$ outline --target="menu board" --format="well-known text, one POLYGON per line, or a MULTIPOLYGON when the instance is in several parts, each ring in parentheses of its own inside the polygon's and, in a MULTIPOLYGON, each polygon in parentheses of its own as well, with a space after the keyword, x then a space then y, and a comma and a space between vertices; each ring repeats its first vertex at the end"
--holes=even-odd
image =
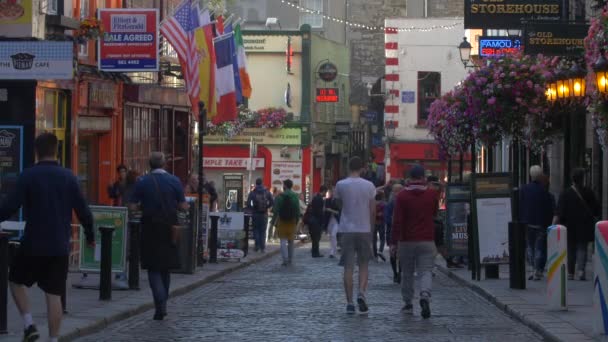
POLYGON ((244 243, 245 239, 244 222, 244 212, 221 212, 216 214, 219 215, 218 224, 218 249, 217 253, 218 259, 239 259, 244 257, 244 243))
POLYGON ((509 263, 509 257, 508 230, 509 223, 512 219, 511 202, 511 197, 504 197, 502 198, 480 198, 476 199, 476 209, 478 230, 477 230, 479 245, 479 259, 482 264, 493 263, 509 263))
POLYGON ((96 243, 94 248, 88 247, 85 238, 84 229, 81 227, 80 242, 80 265, 79 270, 84 271, 99 272, 101 259, 101 236, 100 227, 113 227, 114 229, 112 236, 112 272, 124 272, 126 268, 126 241, 127 233, 128 211, 127 207, 90 206, 94 221, 94 230, 96 243))
MULTIPOLYGON (((23 130, 22 126, 0 126, 0 203, 4 202, 10 193, 15 189, 17 181, 23 167, 23 130)), ((13 215, 9 220, 12 221, 20 221, 20 212, 13 215)))
POLYGON ((297 193, 302 193, 301 183, 302 184, 302 162, 281 161, 283 162, 272 162, 272 168, 271 177, 272 187, 282 188, 283 181, 289 179, 293 181, 293 186, 292 190, 297 193))
POLYGON ((446 240, 449 256, 466 256, 468 253, 468 222, 467 218, 470 211, 470 193, 469 186, 464 184, 448 184, 446 190, 446 240))

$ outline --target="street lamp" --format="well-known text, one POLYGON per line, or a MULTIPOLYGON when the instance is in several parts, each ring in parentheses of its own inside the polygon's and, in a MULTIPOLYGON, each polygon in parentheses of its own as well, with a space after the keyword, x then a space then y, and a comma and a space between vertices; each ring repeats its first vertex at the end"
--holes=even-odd
POLYGON ((604 52, 602 51, 599 57, 593 66, 593 69, 595 73, 596 79, 596 83, 598 90, 602 95, 608 93, 608 62, 604 56, 604 52))
POLYGON ((557 99, 557 83, 554 81, 553 81, 549 83, 549 84, 546 91, 547 100, 551 102, 555 102, 557 99))
POLYGON ((574 63, 569 72, 570 76, 568 80, 569 84, 570 94, 571 97, 579 98, 585 96, 585 89, 586 85, 585 81, 586 73, 578 64, 579 63, 574 63))
POLYGON ((397 126, 398 128, 398 123, 397 121, 389 120, 385 122, 385 129, 386 137, 389 139, 393 139, 395 135, 396 131, 397 126))
POLYGON ((557 98, 561 100, 563 100, 567 99, 571 96, 571 92, 569 79, 569 75, 565 72, 560 70, 557 74, 556 79, 556 84, 557 98))
POLYGON ((471 54, 472 48, 471 44, 468 42, 466 37, 463 37, 463 41, 459 44, 458 48, 460 53, 460 58, 465 68, 476 67, 473 65, 469 65, 469 62, 471 58, 471 54))

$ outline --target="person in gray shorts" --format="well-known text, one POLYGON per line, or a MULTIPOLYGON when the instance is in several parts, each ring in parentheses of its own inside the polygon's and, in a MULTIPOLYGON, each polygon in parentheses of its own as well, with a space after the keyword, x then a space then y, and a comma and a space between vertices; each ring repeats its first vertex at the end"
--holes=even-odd
POLYGON ((356 259, 359 270, 359 282, 357 302, 360 314, 365 314, 369 311, 366 300, 366 295, 368 284, 368 264, 373 254, 372 249, 372 231, 374 227, 376 205, 375 200, 376 189, 372 183, 360 177, 364 162, 358 157, 353 157, 349 163, 350 176, 338 182, 334 194, 341 207, 341 213, 338 231, 341 235, 342 250, 344 261, 344 285, 347 302, 346 312, 353 315, 356 311, 353 299, 353 274, 356 259))

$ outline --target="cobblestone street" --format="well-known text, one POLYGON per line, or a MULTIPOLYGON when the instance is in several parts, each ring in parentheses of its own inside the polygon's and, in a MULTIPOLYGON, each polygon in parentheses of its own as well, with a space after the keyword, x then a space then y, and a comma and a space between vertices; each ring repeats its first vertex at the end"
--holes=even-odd
POLYGON ((168 318, 163 322, 152 321, 152 310, 113 325, 96 334, 79 339, 83 342, 122 341, 499 341, 541 341, 539 335, 505 315, 494 306, 439 272, 435 278, 431 319, 422 320, 417 304, 413 316, 400 314, 401 303, 399 287, 393 283, 389 263, 372 263, 368 299, 371 313, 367 316, 349 316, 345 314, 345 301, 342 288, 342 268, 337 265, 337 260, 325 258, 310 259, 309 245, 296 250, 296 265, 288 268, 282 267, 278 256, 235 273, 170 301, 168 318))

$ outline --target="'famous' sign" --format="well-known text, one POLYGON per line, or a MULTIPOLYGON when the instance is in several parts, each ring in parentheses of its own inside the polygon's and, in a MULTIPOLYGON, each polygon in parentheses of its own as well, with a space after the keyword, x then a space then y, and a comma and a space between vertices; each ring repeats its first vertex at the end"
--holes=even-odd
POLYGON ((158 9, 99 9, 99 16, 105 31, 99 42, 99 66, 100 70, 121 72, 132 71, 158 71, 158 9))
POLYGON ((493 28, 504 29, 512 28, 519 29, 524 21, 560 21, 562 13, 562 0, 465 0, 465 28, 489 29, 493 28))

